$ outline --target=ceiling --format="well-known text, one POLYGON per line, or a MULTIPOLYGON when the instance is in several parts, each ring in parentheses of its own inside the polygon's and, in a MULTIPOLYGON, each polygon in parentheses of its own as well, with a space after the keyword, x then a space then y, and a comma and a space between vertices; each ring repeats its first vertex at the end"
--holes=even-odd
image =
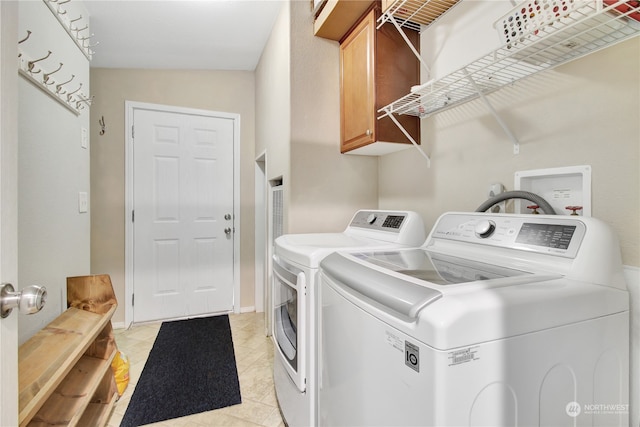
POLYGON ((235 70, 254 70, 259 59, 284 0, 85 0, 84 4, 89 12, 92 37, 90 42, 99 44, 93 48, 94 52, 90 67, 121 68, 196 69, 235 70))

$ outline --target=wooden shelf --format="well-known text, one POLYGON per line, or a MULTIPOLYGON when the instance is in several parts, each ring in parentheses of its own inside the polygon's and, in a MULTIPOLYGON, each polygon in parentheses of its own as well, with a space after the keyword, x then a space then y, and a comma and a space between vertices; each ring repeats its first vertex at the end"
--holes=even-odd
POLYGON ((83 295, 75 304, 83 307, 72 306, 19 347, 18 355, 19 365, 19 426, 98 426, 105 425, 117 396, 117 390, 111 364, 117 351, 110 320, 117 307, 108 275, 96 276, 85 276, 68 280, 68 295, 83 295), (87 293, 94 293, 96 289, 104 291, 110 304, 103 304, 95 311, 94 299, 83 297, 87 293))
POLYGON ((45 425, 49 426, 54 425, 84 426, 90 424, 79 423, 85 410, 90 405, 90 400, 95 393, 106 374, 112 375, 110 368, 111 363, 116 353, 115 348, 107 360, 86 355, 82 356, 63 381, 35 415, 28 425, 32 426, 45 425))
POLYGON ((108 420, 109 416, 114 405, 117 399, 117 393, 115 393, 108 402, 104 403, 90 403, 88 407, 85 411, 79 425, 82 426, 92 426, 105 425, 108 420))

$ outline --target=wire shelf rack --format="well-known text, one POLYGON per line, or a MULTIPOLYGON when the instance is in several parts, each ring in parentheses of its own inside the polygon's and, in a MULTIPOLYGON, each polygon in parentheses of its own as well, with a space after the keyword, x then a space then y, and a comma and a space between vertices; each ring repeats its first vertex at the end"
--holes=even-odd
POLYGON ((457 4, 460 0, 398 0, 391 5, 382 15, 380 19, 381 23, 396 21, 403 27, 413 30, 420 31, 422 27, 430 25, 443 15, 451 8, 457 4))
POLYGON ((561 19, 545 26, 533 28, 518 39, 518 43, 508 43, 458 70, 439 79, 433 80, 412 89, 410 93, 379 110, 379 118, 397 114, 415 115, 423 118, 490 93, 518 80, 557 66, 628 39, 640 34, 640 1, 604 0, 604 4, 592 1, 585 1, 585 6, 572 11, 561 19))

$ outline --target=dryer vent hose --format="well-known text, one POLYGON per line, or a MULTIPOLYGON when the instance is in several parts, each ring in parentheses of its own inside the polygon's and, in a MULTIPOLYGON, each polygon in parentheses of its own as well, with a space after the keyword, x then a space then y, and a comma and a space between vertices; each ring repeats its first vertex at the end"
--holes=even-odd
POLYGON ((495 205, 503 201, 511 199, 524 199, 535 203, 542 209, 545 214, 551 214, 555 215, 556 213, 550 204, 544 199, 536 194, 525 191, 507 191, 489 199, 479 206, 476 210, 476 212, 484 212, 495 205))

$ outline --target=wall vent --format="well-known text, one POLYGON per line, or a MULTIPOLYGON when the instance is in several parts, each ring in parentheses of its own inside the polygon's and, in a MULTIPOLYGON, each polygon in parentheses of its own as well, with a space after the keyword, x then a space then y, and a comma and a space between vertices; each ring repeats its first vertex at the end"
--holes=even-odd
POLYGON ((272 246, 275 240, 275 239, 283 234, 284 210, 283 189, 283 185, 279 185, 272 187, 272 193, 271 216, 272 220, 271 229, 271 240, 270 242, 272 246))

